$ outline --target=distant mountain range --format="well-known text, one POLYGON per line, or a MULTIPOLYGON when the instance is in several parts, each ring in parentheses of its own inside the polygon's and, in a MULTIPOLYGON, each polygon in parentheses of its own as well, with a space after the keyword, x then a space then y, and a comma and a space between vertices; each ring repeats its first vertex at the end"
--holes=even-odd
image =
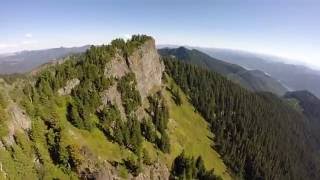
POLYGON ((301 65, 297 65, 289 64, 285 63, 285 60, 277 57, 239 51, 226 49, 204 48, 196 48, 199 50, 206 53, 211 56, 215 58, 222 59, 226 62, 237 64, 246 68, 251 69, 255 69, 263 71, 269 74, 274 78, 278 79, 283 84, 290 90, 307 90, 313 93, 318 97, 320 97, 320 71, 314 70, 305 66, 301 65))
POLYGON ((83 52, 91 46, 81 46, 83 47, 63 48, 65 47, 58 48, 39 50, 27 51, 23 51, 15 53, 7 54, 0 55, 0 74, 24 73, 30 71, 36 67, 48 62, 53 61, 68 55, 71 54, 76 53, 83 52))
POLYGON ((259 70, 248 70, 238 65, 225 62, 219 59, 213 58, 206 54, 198 50, 193 49, 191 50, 184 47, 180 47, 178 48, 164 48, 158 50, 160 55, 165 56, 173 56, 182 61, 192 64, 198 65, 202 67, 207 68, 223 75, 234 82, 235 82, 250 90, 255 91, 265 91, 272 92, 280 96, 284 95, 287 90, 282 84, 268 75, 263 72, 259 70))

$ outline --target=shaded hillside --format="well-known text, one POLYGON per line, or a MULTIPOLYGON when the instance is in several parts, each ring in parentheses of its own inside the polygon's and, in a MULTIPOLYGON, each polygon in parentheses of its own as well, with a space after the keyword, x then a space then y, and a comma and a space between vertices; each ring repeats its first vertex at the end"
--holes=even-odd
POLYGON ((35 68, 36 67, 54 60, 56 60, 63 57, 74 53, 78 53, 86 51, 89 47, 90 46, 81 46, 83 47, 66 48, 60 47, 62 48, 57 48, 41 50, 27 51, 17 52, 17 53, 5 56, 0 56, 0 74, 4 74, 23 73, 28 72, 35 68))
POLYGON ((284 85, 292 90, 304 90, 306 89, 314 94, 318 97, 320 97, 320 84, 319 86, 320 78, 320 71, 311 69, 305 66, 300 65, 296 65, 283 63, 285 60, 276 57, 257 54, 244 52, 225 49, 198 48, 197 48, 199 50, 206 53, 215 58, 223 59, 224 61, 242 66, 251 69, 257 69, 265 72, 269 74, 273 77, 280 80, 284 85))
POLYGON ((313 120, 320 124, 320 99, 319 99, 311 93, 307 91, 292 91, 294 92, 290 92, 286 93, 285 98, 294 98, 298 100, 299 101, 299 105, 303 108, 303 112, 308 118, 313 120))
POLYGON ((282 100, 270 93, 253 93, 249 92, 218 74, 196 66, 184 63, 181 61, 170 58, 166 58, 165 62, 166 66, 166 71, 175 81, 190 97, 192 103, 211 125, 211 129, 215 136, 216 146, 225 161, 240 178, 248 179, 319 179, 319 173, 318 152, 314 148, 317 144, 316 139, 311 132, 311 128, 305 122, 304 116, 297 112, 289 106, 282 100))
POLYGON ((191 64, 195 64, 208 69, 212 70, 221 74, 227 77, 233 81, 252 91, 265 91, 272 92, 279 95, 283 95, 287 90, 277 81, 271 77, 260 71, 250 71, 243 68, 235 64, 231 64, 211 57, 210 56, 199 51, 194 49, 190 50, 183 47, 172 49, 166 48, 158 50, 162 56, 173 56, 180 60, 191 64))
MULTIPOLYGON (((320 143, 320 99, 311 93, 307 91, 292 91, 294 92, 290 92, 286 93, 284 97, 288 99, 295 99, 297 102, 299 106, 300 111, 307 117, 309 121, 308 122, 312 128, 315 135, 316 134, 318 137, 320 143)), ((318 144, 318 148, 320 148, 320 144, 318 144)))

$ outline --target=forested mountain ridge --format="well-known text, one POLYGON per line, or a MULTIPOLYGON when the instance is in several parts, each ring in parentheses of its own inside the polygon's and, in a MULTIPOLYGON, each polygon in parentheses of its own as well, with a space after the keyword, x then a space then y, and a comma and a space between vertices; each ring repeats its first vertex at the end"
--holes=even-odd
POLYGON ((215 146, 228 166, 241 178, 248 179, 319 179, 319 156, 317 148, 318 142, 312 131, 311 127, 307 125, 305 117, 294 109, 287 105, 285 101, 269 93, 251 93, 242 88, 216 73, 197 67, 169 57, 165 59, 166 71, 176 82, 190 98, 192 103, 210 124, 212 132, 215 134, 215 146))
POLYGON ((70 56, 57 63, 43 67, 30 74, 15 76, 1 76, 0 85, 0 179, 7 179, 65 179, 167 179, 171 178, 202 179, 231 179, 230 173, 217 152, 211 147, 213 135, 208 129, 208 123, 196 112, 183 93, 168 76, 163 76, 164 70, 164 65, 157 52, 154 41, 150 36, 138 35, 127 41, 120 39, 113 40, 111 44, 97 47, 93 46, 84 53, 70 56), (191 139, 188 134, 191 130, 197 133, 191 139))
POLYGON ((282 84, 268 75, 261 71, 255 70, 247 70, 239 65, 233 64, 217 59, 213 58, 206 54, 195 49, 190 50, 184 47, 180 47, 178 48, 163 48, 158 50, 162 56, 173 56, 180 60, 191 64, 195 64, 208 69, 216 72, 241 85, 249 90, 256 91, 263 91, 272 92, 280 96, 284 95, 287 90, 282 84))

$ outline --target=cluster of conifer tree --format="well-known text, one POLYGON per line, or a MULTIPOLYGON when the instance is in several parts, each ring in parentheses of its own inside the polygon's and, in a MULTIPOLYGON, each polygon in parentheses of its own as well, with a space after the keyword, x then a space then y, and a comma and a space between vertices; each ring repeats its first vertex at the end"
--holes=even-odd
POLYGON ((215 135, 215 148, 219 151, 227 165, 240 177, 247 179, 319 179, 319 166, 316 161, 318 157, 312 147, 314 138, 310 135, 309 130, 304 123, 305 119, 298 113, 277 97, 269 93, 252 93, 242 88, 216 73, 188 64, 183 63, 167 56, 164 60, 166 67, 166 71, 176 82, 190 98, 190 100, 198 110, 210 124, 212 130, 215 135))
POLYGON ((166 131, 169 118, 169 112, 161 92, 159 92, 154 95, 149 97, 149 101, 150 105, 148 112, 152 119, 153 125, 151 125, 150 120, 144 120, 143 128, 143 132, 146 136, 148 140, 149 139, 158 146, 161 151, 168 153, 170 150, 170 146, 169 137, 166 131), (156 131, 158 131, 160 135, 160 137, 158 137, 156 131), (155 130, 153 127, 151 126, 155 126, 155 130))
POLYGON ((171 92, 172 96, 173 99, 176 105, 180 106, 182 103, 181 95, 180 93, 180 89, 178 88, 174 88, 173 86, 169 87, 171 88, 167 87, 167 91, 168 90, 171 92))
POLYGON ((35 85, 31 83, 26 84, 23 90, 25 96, 24 96, 21 103, 25 108, 32 121, 32 127, 29 133, 30 139, 32 142, 31 146, 37 157, 42 165, 42 169, 37 172, 39 176, 42 176, 46 178, 61 177, 59 178, 75 176, 76 169, 81 166, 82 160, 80 157, 80 147, 75 146, 75 144, 71 144, 66 141, 68 139, 66 136, 67 134, 65 126, 61 122, 61 117, 59 112, 59 108, 63 107, 65 102, 62 98, 57 96, 55 90, 53 89, 58 88, 55 83, 55 78, 54 73, 51 71, 45 71, 37 77, 35 85), (55 166, 53 165, 58 165, 59 167, 55 166))
POLYGON ((7 106, 7 102, 3 94, 0 91, 0 138, 1 138, 7 134, 7 128, 6 130, 7 123, 6 125, 7 121, 7 112, 6 114, 5 109, 7 106))
POLYGON ((211 171, 206 170, 202 157, 200 156, 195 159, 194 157, 188 157, 186 156, 184 150, 180 155, 176 157, 172 165, 170 176, 170 179, 189 180, 193 179, 206 180, 219 180, 222 178, 221 177, 214 175, 214 170, 209 170, 211 171))
POLYGON ((118 83, 118 90, 121 94, 122 103, 124 107, 125 111, 125 113, 129 116, 131 116, 132 113, 136 111, 139 106, 141 106, 141 98, 140 94, 136 89, 137 82, 136 81, 135 74, 133 73, 128 73, 128 74, 122 77, 118 83))
POLYGON ((140 123, 135 115, 128 116, 126 121, 122 120, 120 114, 120 113, 118 109, 115 105, 110 104, 101 111, 97 113, 100 121, 100 125, 102 129, 109 139, 110 139, 116 142, 120 145, 122 145, 128 148, 134 152, 138 155, 141 155, 142 141, 142 136, 141 132, 140 123))

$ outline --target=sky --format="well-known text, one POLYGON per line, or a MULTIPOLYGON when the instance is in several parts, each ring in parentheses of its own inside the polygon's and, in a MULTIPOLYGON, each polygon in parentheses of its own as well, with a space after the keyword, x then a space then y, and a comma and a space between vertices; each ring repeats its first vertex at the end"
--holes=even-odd
POLYGON ((153 36, 158 44, 167 44, 236 49, 279 56, 302 62, 312 67, 320 68, 320 0, 314 0, 180 0, 58 0, 0 0, 0 54, 24 50, 79 46, 90 44, 105 44, 118 37, 127 38, 133 34, 145 34, 153 36))

